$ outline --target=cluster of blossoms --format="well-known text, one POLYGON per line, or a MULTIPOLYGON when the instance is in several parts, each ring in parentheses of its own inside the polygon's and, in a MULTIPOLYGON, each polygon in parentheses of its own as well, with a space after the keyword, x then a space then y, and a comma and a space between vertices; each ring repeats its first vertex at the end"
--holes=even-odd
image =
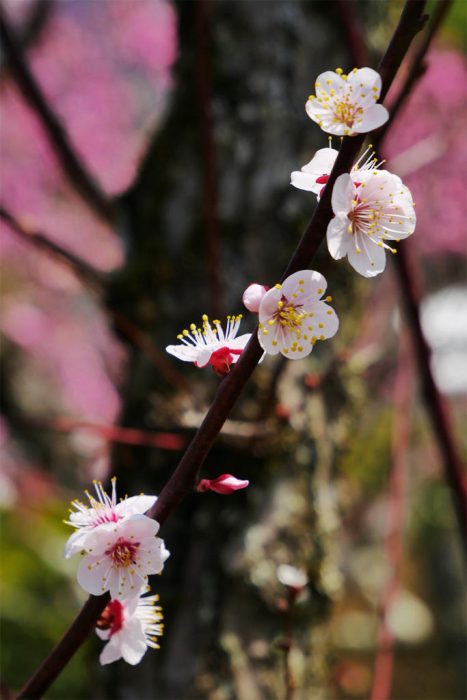
POLYGON ((89 594, 100 595, 108 591, 112 597, 97 624, 96 633, 108 642, 101 655, 100 662, 106 664, 121 658, 131 664, 139 663, 148 646, 158 648, 157 639, 163 632, 161 608, 156 605, 158 596, 140 597, 148 591, 148 575, 160 574, 169 555, 162 539, 156 536, 160 525, 144 514, 156 503, 157 497, 141 495, 123 499, 117 502, 116 479, 112 478, 112 496, 106 493, 100 482, 94 482, 96 496, 86 492, 89 506, 77 500, 72 501, 69 518, 65 523, 77 529, 68 540, 65 547, 65 557, 68 558, 79 552, 81 556, 77 576, 78 582, 89 594))

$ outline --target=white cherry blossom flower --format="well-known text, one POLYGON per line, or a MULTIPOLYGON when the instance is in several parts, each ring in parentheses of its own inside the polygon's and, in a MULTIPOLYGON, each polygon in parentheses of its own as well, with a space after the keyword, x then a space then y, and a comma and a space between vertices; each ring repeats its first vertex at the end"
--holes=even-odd
POLYGON ((75 510, 70 509, 69 519, 63 522, 76 528, 76 532, 70 536, 65 546, 65 557, 68 558, 85 548, 86 538, 97 528, 106 523, 116 523, 133 514, 144 514, 157 500, 157 496, 147 496, 143 494, 123 499, 117 503, 116 478, 111 478, 112 492, 110 497, 105 491, 100 481, 93 482, 97 498, 85 490, 90 506, 85 505, 76 499, 70 503, 75 510))
POLYGON ((386 171, 373 169, 358 172, 358 181, 353 175, 343 174, 337 178, 332 194, 332 208, 335 215, 328 225, 327 232, 327 242, 330 255, 337 260, 346 256, 354 269, 365 277, 374 277, 384 270, 386 262, 385 248, 394 253, 397 252, 387 244, 387 240, 401 240, 412 234, 417 223, 411 193, 398 177, 386 171))
POLYGON ((219 320, 214 320, 212 326, 207 315, 202 315, 202 327, 197 328, 194 323, 190 325, 190 330, 185 329, 178 337, 182 344, 166 346, 166 351, 181 360, 194 363, 196 367, 202 368, 210 364, 217 373, 222 375, 229 372, 231 364, 236 363, 242 351, 250 338, 252 334, 245 334, 237 337, 242 315, 228 316, 226 330, 224 331, 219 320))
POLYGON ((160 573, 169 554, 164 545, 164 541, 156 536, 160 524, 145 515, 132 515, 122 521, 104 524, 94 530, 86 540, 85 551, 78 568, 77 577, 78 582, 88 593, 99 595, 109 590, 112 598, 122 598, 138 595, 147 584, 148 575, 160 573))
POLYGON ((258 340, 264 351, 270 355, 280 353, 291 359, 299 359, 308 355, 318 340, 324 340, 335 335, 339 324, 335 311, 325 302, 332 301, 331 296, 321 300, 327 285, 325 278, 317 271, 303 270, 290 275, 281 285, 277 284, 264 295, 259 310, 259 319, 258 340))
POLYGON ((309 117, 319 125, 325 132, 340 136, 350 136, 371 131, 379 127, 386 122, 389 116, 388 112, 384 106, 376 103, 380 97, 382 83, 380 75, 372 69, 367 67, 359 69, 354 68, 347 76, 339 67, 335 72, 327 71, 319 75, 315 84, 316 95, 311 95, 306 104, 306 111, 309 117))
MULTIPOLYGON (((328 180, 336 159, 338 155, 338 151, 329 146, 328 148, 324 148, 317 151, 309 163, 302 167, 300 171, 295 171, 291 173, 291 184, 298 189, 314 192, 319 200, 323 190, 328 180)), ((370 144, 354 165, 350 173, 353 181, 359 183, 369 170, 375 170, 380 168, 385 161, 378 161, 370 144)))
POLYGON ((159 599, 159 595, 156 595, 119 600, 114 599, 107 605, 97 623, 96 632, 101 639, 108 641, 101 653, 99 660, 103 666, 123 658, 127 663, 134 665, 138 664, 146 652, 147 647, 158 649, 157 637, 162 636, 163 632, 163 618, 161 606, 156 605, 159 599))

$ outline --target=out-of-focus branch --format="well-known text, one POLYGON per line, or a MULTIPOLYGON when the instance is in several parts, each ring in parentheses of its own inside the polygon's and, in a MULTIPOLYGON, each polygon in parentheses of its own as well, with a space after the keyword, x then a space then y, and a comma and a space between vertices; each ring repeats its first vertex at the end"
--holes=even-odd
POLYGON ((5 14, 0 5, 0 35, 11 73, 18 87, 29 105, 39 117, 56 156, 64 172, 72 184, 83 199, 100 217, 109 222, 113 221, 115 213, 113 205, 91 175, 78 158, 62 123, 49 104, 38 83, 27 65, 18 42, 5 14))
POLYGON ((186 444, 187 440, 185 436, 180 434, 163 432, 153 432, 132 428, 124 428, 119 426, 96 423, 88 420, 69 417, 60 417, 46 420, 24 419, 16 417, 14 422, 22 424, 27 428, 56 431, 66 433, 71 433, 76 431, 85 430, 95 434, 107 441, 138 446, 146 446, 169 450, 181 450, 186 444))
MULTIPOLYGON (((436 385, 431 368, 431 351, 422 331, 419 306, 420 292, 417 287, 415 266, 410 257, 410 247, 407 245, 398 249, 398 254, 393 257, 403 304, 409 323, 409 327, 417 358, 417 363, 425 404, 442 457, 446 479, 451 489, 458 526, 464 545, 464 553, 467 540, 467 483, 464 466, 460 457, 452 432, 451 423, 447 407, 436 385)), ((395 100, 391 118, 378 132, 378 143, 381 144, 396 116, 414 87, 421 74, 420 70, 424 62, 426 54, 451 5, 451 0, 439 0, 435 8, 432 20, 413 58, 405 80, 395 100)))
POLYGON ((355 0, 334 0, 337 15, 342 26, 343 32, 343 37, 347 44, 352 62, 355 67, 361 67, 366 65, 367 61, 367 45, 365 40, 362 26, 356 12, 355 0))
POLYGON ((213 315, 219 317, 223 315, 220 251, 220 236, 218 216, 218 207, 216 165, 216 158, 211 105, 211 82, 210 45, 210 28, 209 13, 211 9, 207 0, 197 0, 195 9, 196 15, 195 23, 196 41, 195 74, 195 82, 201 137, 203 172, 203 214, 205 233, 206 259, 208 274, 210 303, 213 315))
POLYGON ((452 5, 453 0, 438 0, 432 14, 431 20, 420 40, 418 47, 414 51, 404 82, 393 102, 389 107, 389 120, 377 131, 373 140, 373 145, 376 151, 379 151, 385 136, 415 86, 426 70, 425 59, 434 38, 438 32, 448 13, 452 5))
MULTIPOLYGON (((202 423, 175 471, 163 489, 157 502, 147 514, 162 523, 191 490, 198 472, 232 408, 261 358, 262 351, 255 332, 231 372, 222 380, 213 402, 202 423)), ((324 191, 311 220, 281 279, 310 265, 325 236, 327 225, 332 215, 331 194, 334 183, 338 176, 350 170, 363 142, 363 135, 345 139, 324 191)), ((386 94, 414 36, 423 28, 425 0, 406 0, 398 25, 379 67, 382 78, 382 99, 386 94)), ((24 687, 17 700, 34 700, 43 694, 79 647, 92 626, 80 622, 81 613, 71 627, 76 629, 76 641, 70 630, 24 687)), ((95 613, 95 621, 105 604, 105 600, 95 613)), ((86 605, 91 606, 93 601, 92 596, 86 605)))
POLYGON ((104 280, 104 275, 84 261, 48 238, 43 233, 35 231, 27 227, 24 223, 20 223, 8 210, 0 206, 0 217, 17 236, 24 241, 30 243, 40 250, 51 256, 67 266, 81 279, 85 282, 94 286, 99 286, 103 284, 104 280))
POLYGON ((400 586, 399 579, 403 548, 403 524, 407 485, 407 455, 409 446, 410 428, 411 370, 408 355, 406 338, 402 338, 394 389, 393 410, 392 443, 391 448, 392 458, 391 472, 389 478, 388 505, 385 544, 386 557, 391 567, 391 572, 382 597, 381 606, 381 618, 378 633, 378 649, 375 661, 372 689, 370 700, 390 700, 394 661, 394 636, 387 623, 389 609, 400 586))

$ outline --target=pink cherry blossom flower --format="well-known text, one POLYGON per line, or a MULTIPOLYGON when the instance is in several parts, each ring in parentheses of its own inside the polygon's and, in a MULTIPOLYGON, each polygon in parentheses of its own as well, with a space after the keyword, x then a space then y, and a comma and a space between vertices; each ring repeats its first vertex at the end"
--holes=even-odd
POLYGON ((256 283, 251 283, 247 288, 243 294, 242 301, 246 308, 251 312, 256 313, 258 312, 260 303, 264 295, 268 290, 269 288, 263 285, 256 283))
POLYGON ((166 351, 181 360, 194 363, 196 367, 202 368, 210 364, 217 373, 221 375, 227 374, 232 364, 236 363, 242 351, 250 338, 252 334, 244 334, 236 338, 243 315, 228 316, 226 330, 224 331, 219 320, 214 320, 212 327, 207 315, 202 316, 202 327, 197 328, 194 323, 190 325, 190 330, 185 330, 177 336, 182 344, 166 346, 166 351))
POLYGON ((280 353, 291 359, 299 359, 308 355, 318 340, 324 340, 334 336, 338 329, 339 323, 336 313, 326 302, 331 301, 332 297, 326 297, 324 301, 320 299, 325 291, 327 283, 324 277, 316 271, 302 270, 291 275, 282 284, 278 284, 266 293, 261 302, 259 310, 259 320, 258 339, 261 346, 266 353, 274 355, 280 353))
POLYGON ((163 635, 162 609, 156 605, 159 599, 158 595, 142 597, 136 597, 122 600, 112 599, 103 612, 97 623, 96 632, 101 639, 108 641, 101 653, 99 660, 102 665, 111 663, 122 658, 129 664, 134 665, 138 664, 146 652, 147 647, 158 649, 157 637, 163 635))
POLYGON ((387 121, 389 115, 385 107, 379 104, 375 104, 379 98, 381 90, 381 77, 377 72, 370 68, 353 69, 347 76, 339 67, 335 72, 327 71, 319 75, 315 84, 316 96, 311 94, 305 106, 308 116, 320 126, 325 132, 339 136, 354 135, 371 131, 379 127, 387 121))
POLYGON ((414 233, 416 218, 411 193, 398 177, 386 171, 373 169, 359 172, 360 182, 347 173, 338 177, 334 186, 332 196, 332 208, 335 215, 328 225, 327 232, 327 242, 330 255, 337 260, 346 256, 354 269, 365 277, 372 277, 379 274, 384 270, 386 262, 385 249, 395 252, 385 240, 401 240, 414 233))
POLYGON ((99 595, 109 590, 112 598, 122 598, 138 595, 147 584, 148 575, 160 573, 169 554, 164 545, 164 541, 156 536, 160 524, 144 515, 132 515, 125 519, 114 523, 106 523, 93 530, 85 541, 85 552, 78 567, 77 578, 79 584, 90 594, 99 595))
POLYGON ((86 548, 86 541, 88 537, 97 528, 104 524, 116 523, 133 514, 144 514, 157 500, 157 496, 147 496, 142 494, 138 496, 122 499, 117 504, 116 477, 111 478, 112 492, 110 498, 105 491, 100 481, 93 481, 97 499, 87 491, 85 492, 91 506, 86 505, 75 499, 71 504, 75 511, 70 509, 69 520, 63 521, 77 529, 70 537, 65 546, 65 557, 69 558, 74 554, 86 548))
POLYGON ((234 492, 234 491, 246 488, 249 484, 249 480, 240 480, 230 474, 224 474, 214 479, 203 479, 197 484, 197 492, 205 492, 209 490, 213 491, 219 494, 228 495, 234 492))

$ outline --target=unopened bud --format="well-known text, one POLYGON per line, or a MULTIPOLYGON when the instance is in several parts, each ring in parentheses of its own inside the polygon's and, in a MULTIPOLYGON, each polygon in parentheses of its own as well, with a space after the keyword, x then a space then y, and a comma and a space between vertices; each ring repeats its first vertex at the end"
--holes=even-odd
POLYGON ((246 488, 249 484, 249 480, 241 480, 229 474, 224 474, 212 480, 208 479, 203 479, 197 484, 197 492, 205 492, 210 490, 220 494, 227 495, 233 493, 234 491, 246 488))
POLYGON ((244 304, 247 309, 253 313, 257 313, 262 299, 268 290, 268 287, 261 285, 257 283, 251 283, 245 291, 242 298, 244 304))

